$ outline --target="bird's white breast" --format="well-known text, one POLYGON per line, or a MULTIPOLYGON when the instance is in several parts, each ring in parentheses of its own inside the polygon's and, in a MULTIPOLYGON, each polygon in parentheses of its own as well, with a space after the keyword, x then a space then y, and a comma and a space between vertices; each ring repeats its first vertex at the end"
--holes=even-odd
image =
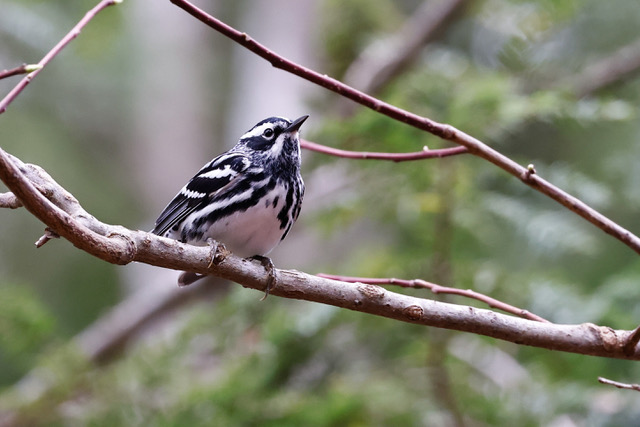
MULTIPOLYGON (((275 248, 280 241, 285 230, 281 228, 281 224, 278 215, 285 202, 286 194, 285 188, 277 185, 271 192, 256 205, 251 207, 244 211, 235 213, 219 220, 210 225, 204 237, 210 237, 217 241, 224 243, 229 250, 240 257, 247 257, 257 255, 265 255, 275 248)), ((202 244, 202 242, 188 242, 194 244, 202 244)))

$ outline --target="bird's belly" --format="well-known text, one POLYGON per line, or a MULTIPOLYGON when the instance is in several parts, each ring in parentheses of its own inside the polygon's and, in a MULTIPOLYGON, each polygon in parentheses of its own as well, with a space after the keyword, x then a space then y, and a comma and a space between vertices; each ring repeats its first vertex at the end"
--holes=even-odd
POLYGON ((228 249, 238 256, 243 257, 258 255, 265 255, 275 248, 282 238, 284 231, 278 218, 279 206, 266 208, 261 203, 244 211, 235 213, 225 218, 220 219, 210 226, 205 235, 225 244, 228 249))

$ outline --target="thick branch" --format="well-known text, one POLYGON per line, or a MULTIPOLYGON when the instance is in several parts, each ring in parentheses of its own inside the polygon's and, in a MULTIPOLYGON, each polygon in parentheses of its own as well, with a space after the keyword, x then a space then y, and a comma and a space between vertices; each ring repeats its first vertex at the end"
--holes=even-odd
MULTIPOLYGON (((635 335, 630 331, 618 331, 590 324, 578 325, 562 325, 546 324, 499 314, 491 311, 421 299, 391 292, 374 285, 352 284, 318 277, 294 271, 278 270, 279 283, 270 291, 273 295, 318 302, 411 323, 476 333, 516 343, 563 351, 607 357, 640 360, 640 351, 629 346, 635 335)), ((101 223, 83 210, 77 201, 49 177, 31 165, 23 165, 0 149, 0 177, 23 205, 49 228, 51 233, 65 238, 80 249, 111 263, 124 264, 135 261, 163 267, 191 271, 233 280, 249 288, 264 290, 268 281, 263 267, 249 260, 236 257, 223 250, 191 246, 143 232, 101 223)), ((525 169, 471 137, 450 126, 437 123, 389 105, 338 82, 285 60, 242 34, 210 17, 221 26, 223 32, 272 62, 277 67, 289 70, 389 116, 464 146, 472 153, 493 162, 535 188, 548 186, 560 191, 540 180, 532 169, 525 169)), ((82 19, 78 24, 38 65, 43 67, 65 46, 96 13, 116 1, 103 0, 82 19)), ((1 113, 36 74, 37 70, 28 75, 0 104, 1 113)), ((580 205, 580 201, 568 199, 575 209, 582 211, 590 208, 580 205)), ((186 5, 201 14, 200 10, 181 0, 173 0, 177 4, 186 5)), ((204 21, 215 27, 204 14, 204 21)), ((571 197, 560 192, 561 198, 571 197)))
MULTIPOLYGON (((562 351, 614 358, 640 360, 640 351, 624 349, 629 337, 634 334, 630 331, 616 330, 591 324, 575 325, 558 325, 533 321, 500 314, 492 311, 422 299, 390 292, 378 286, 366 284, 353 284, 319 277, 296 271, 277 270, 277 285, 270 290, 272 295, 327 304, 410 323, 475 333, 520 344, 562 351)), ((88 214, 77 215, 82 208, 74 198, 52 197, 60 206, 55 205, 35 188, 30 179, 33 169, 27 167, 19 168, 7 153, 0 149, 0 177, 26 208, 47 225, 52 231, 68 240, 77 247, 108 262, 122 264, 134 261, 167 268, 191 271, 232 280, 246 287, 263 291, 268 281, 264 268, 258 263, 232 255, 224 250, 188 245, 141 231, 136 231, 101 223, 88 214), (82 225, 75 217, 85 218, 82 225)), ((58 188, 57 192, 64 191, 57 183, 51 182, 48 188, 58 188)))
MULTIPOLYGON (((116 242, 113 236, 120 236, 123 242, 130 243, 127 236, 118 232, 121 227, 117 228, 107 226, 100 223, 89 214, 81 215, 86 220, 81 222, 51 202, 39 191, 31 180, 27 179, 19 167, 4 150, 0 149, 0 177, 12 192, 33 215, 47 225, 52 231, 60 236, 64 237, 79 248, 109 262, 117 264, 126 264, 132 261, 130 252, 122 250, 121 242, 116 242), (87 227, 87 223, 91 224, 97 230, 105 231, 110 229, 111 235, 101 235, 87 227)), ((65 197, 69 194, 65 189, 63 193, 56 190, 54 198, 64 205, 69 205, 71 210, 75 211, 82 210, 74 197, 65 197)), ((36 176, 33 181, 43 178, 36 176)), ((56 187, 61 188, 57 183, 56 187)))
POLYGON ((558 188, 502 154, 486 145, 479 140, 447 124, 442 124, 394 106, 353 88, 339 81, 286 59, 256 41, 246 34, 237 30, 203 11, 185 0, 172 0, 170 1, 204 23, 268 61, 275 67, 289 72, 343 96, 384 115, 465 147, 473 154, 494 164, 519 179, 524 183, 549 197, 625 244, 640 255, 640 238, 590 207, 580 200, 558 188))

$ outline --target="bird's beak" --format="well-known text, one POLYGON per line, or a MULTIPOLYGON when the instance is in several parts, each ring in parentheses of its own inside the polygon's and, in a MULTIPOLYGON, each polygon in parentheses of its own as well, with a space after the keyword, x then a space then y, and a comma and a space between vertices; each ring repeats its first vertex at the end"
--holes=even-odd
POLYGON ((310 115, 305 115, 293 121, 293 122, 290 126, 285 129, 285 132, 290 133, 292 133, 298 131, 301 126, 306 120, 309 116, 310 115))

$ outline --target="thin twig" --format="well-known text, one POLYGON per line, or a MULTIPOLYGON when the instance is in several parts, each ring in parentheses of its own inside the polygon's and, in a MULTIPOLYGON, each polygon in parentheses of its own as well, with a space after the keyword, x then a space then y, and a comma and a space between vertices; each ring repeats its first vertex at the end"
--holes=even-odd
POLYGON ((631 390, 640 391, 640 384, 633 384, 623 383, 607 379, 607 378, 602 377, 598 377, 598 381, 603 384, 610 385, 622 389, 626 389, 631 390))
POLYGON ((448 294, 462 296, 480 301, 492 308, 496 308, 508 313, 530 320, 546 323, 552 323, 542 317, 504 302, 469 289, 466 290, 457 288, 443 286, 423 280, 419 279, 410 280, 393 278, 374 278, 345 276, 320 273, 318 276, 350 283, 362 283, 378 285, 396 285, 408 288, 422 288, 431 290, 435 294, 448 294))
POLYGON ((70 31, 63 39, 61 39, 37 64, 29 66, 34 70, 27 74, 0 102, 0 114, 4 113, 10 104, 53 58, 59 54, 72 40, 78 36, 83 28, 101 11, 107 7, 121 2, 123 0, 102 0, 83 17, 70 31))
POLYGON ((15 209, 19 208, 23 206, 19 199, 12 193, 8 192, 10 193, 0 193, 0 208, 4 208, 15 209))
MULTIPOLYGON (((272 295, 321 303, 410 323, 468 332, 487 336, 516 343, 555 350, 613 358, 640 360, 640 351, 636 350, 630 355, 622 349, 633 331, 616 330, 592 324, 562 325, 532 321, 483 309, 402 295, 371 284, 354 284, 319 277, 296 271, 277 269, 278 284, 270 290, 272 295)), ((162 267, 221 277, 263 292, 268 282, 268 275, 261 264, 229 254, 216 254, 216 263, 211 263, 210 248, 189 245, 143 232, 102 223, 88 213, 80 214, 81 207, 76 199, 60 196, 68 193, 52 179, 48 186, 54 192, 45 198, 32 183, 31 176, 37 168, 19 168, 9 155, 0 148, 0 178, 22 202, 24 206, 53 231, 80 249, 103 260, 116 264, 139 262, 162 267), (49 201, 56 200, 56 205, 49 201)))
MULTIPOLYGON (((591 324, 573 325, 558 325, 532 321, 472 307, 450 304, 398 294, 373 285, 353 284, 318 277, 295 271, 278 270, 279 284, 270 291, 273 295, 323 303, 410 323, 444 328, 480 334, 521 344, 557 350, 615 358, 640 360, 640 350, 627 355, 622 349, 632 332, 612 329, 591 324)), ((246 287, 263 291, 268 281, 264 268, 260 265, 230 254, 220 257, 219 262, 211 263, 210 249, 188 245, 148 233, 102 223, 84 211, 73 197, 63 197, 69 193, 52 180, 45 186, 37 184, 38 180, 47 179, 48 175, 37 175, 38 168, 22 167, 18 161, 0 149, 0 178, 24 205, 33 214, 55 233, 68 240, 77 247, 105 261, 117 264, 140 262, 163 267, 213 275, 235 281, 246 287), (48 189, 45 197, 40 188, 48 189)))
POLYGON ((625 344, 624 348, 625 352, 629 353, 633 353, 635 350, 637 345, 640 341, 640 326, 639 326, 634 329, 632 333, 628 338, 627 342, 625 344))
POLYGON ((35 246, 38 248, 42 247, 45 244, 50 241, 50 240, 59 238, 60 236, 49 228, 46 228, 44 234, 35 242, 35 246))
MULTIPOLYGON (((437 158, 442 158, 466 153, 469 151, 464 147, 455 147, 429 150, 426 146, 423 151, 406 153, 363 152, 338 149, 313 142, 305 140, 301 140, 301 147, 312 151, 343 158, 356 159, 363 159, 386 160, 396 162, 401 162, 437 158)), ((11 193, 0 193, 0 208, 9 208, 13 209, 22 207, 22 203, 11 193)))
POLYGON ((430 150, 426 147, 423 151, 406 153, 360 152, 362 151, 353 151, 338 149, 319 144, 305 140, 301 140, 300 143, 302 148, 317 152, 342 158, 359 159, 368 159, 387 160, 395 162, 400 162, 436 158, 441 158, 466 153, 469 151, 464 147, 455 147, 430 150))
POLYGON ((25 64, 11 69, 7 69, 0 71, 0 80, 13 76, 23 74, 27 74, 35 71, 41 68, 41 66, 37 64, 25 64))
POLYGON ((237 30, 203 11, 186 0, 172 0, 170 1, 204 23, 268 61, 275 67, 289 72, 356 102, 391 118, 468 148, 469 152, 490 162, 521 180, 525 184, 546 195, 626 245, 640 254, 640 238, 573 196, 553 185, 536 174, 527 174, 527 169, 473 137, 449 125, 440 123, 399 108, 353 88, 337 80, 286 59, 256 41, 246 34, 237 30))

